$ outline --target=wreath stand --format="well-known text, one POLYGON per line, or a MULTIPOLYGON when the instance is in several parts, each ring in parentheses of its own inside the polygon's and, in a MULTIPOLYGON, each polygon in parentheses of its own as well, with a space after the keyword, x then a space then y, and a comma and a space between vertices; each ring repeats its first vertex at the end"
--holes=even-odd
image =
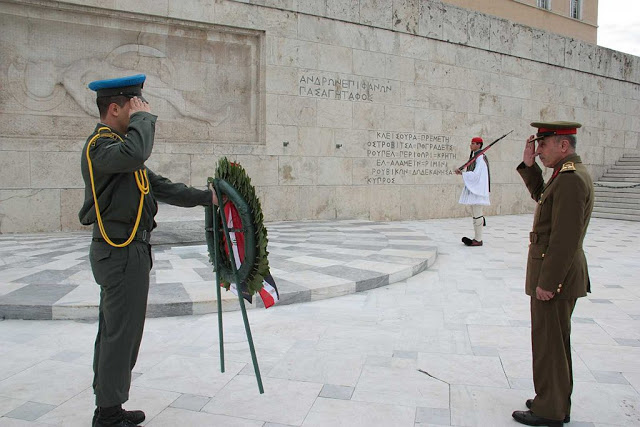
POLYGON ((213 260, 216 276, 217 307, 221 372, 225 373, 223 331, 222 322, 221 287, 221 277, 222 255, 220 249, 220 244, 223 232, 229 254, 234 254, 229 232, 243 232, 245 237, 245 260, 239 268, 236 264, 234 256, 228 256, 237 289, 238 297, 258 387, 260 394, 264 393, 262 381, 244 301, 243 294, 247 291, 246 280, 252 268, 256 258, 255 243, 255 230, 254 223, 248 203, 234 187, 223 179, 208 179, 216 194, 219 204, 225 198, 231 201, 238 211, 242 220, 242 228, 228 229, 227 220, 223 207, 218 209, 208 205, 205 209, 205 231, 207 244, 214 247, 214 255, 213 260), (217 226, 222 224, 222 230, 217 226))

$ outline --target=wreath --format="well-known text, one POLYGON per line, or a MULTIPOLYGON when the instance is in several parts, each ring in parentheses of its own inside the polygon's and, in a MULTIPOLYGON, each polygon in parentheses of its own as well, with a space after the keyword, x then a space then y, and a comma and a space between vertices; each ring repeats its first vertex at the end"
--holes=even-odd
POLYGON ((222 222, 222 217, 219 213, 214 216, 213 209, 224 209, 225 213, 235 211, 233 228, 236 233, 242 233, 243 239, 238 239, 238 243, 244 242, 244 259, 240 266, 236 265, 239 282, 243 285, 238 287, 242 292, 244 297, 251 300, 251 296, 262 289, 264 278, 270 274, 269 270, 267 244, 268 244, 267 231, 263 223, 263 215, 260 202, 256 195, 255 190, 247 173, 239 164, 231 162, 225 157, 219 160, 215 173, 215 178, 208 177, 208 185, 216 185, 223 200, 219 200, 220 207, 210 206, 206 207, 206 236, 210 262, 213 264, 214 270, 219 276, 221 285, 229 290, 231 282, 237 282, 232 268, 222 222), (217 235, 222 236, 217 243, 218 247, 216 251, 213 227, 220 231, 217 235), (212 224, 215 216, 217 223, 212 224))

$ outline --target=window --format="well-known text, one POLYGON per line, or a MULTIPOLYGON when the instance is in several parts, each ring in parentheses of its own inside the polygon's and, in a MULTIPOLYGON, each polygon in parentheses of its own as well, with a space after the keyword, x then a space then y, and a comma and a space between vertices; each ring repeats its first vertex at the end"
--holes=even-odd
POLYGON ((537 7, 540 8, 548 10, 550 10, 550 4, 551 0, 537 0, 537 7))
POLYGON ((570 0, 570 17, 576 19, 582 19, 582 0, 570 0))

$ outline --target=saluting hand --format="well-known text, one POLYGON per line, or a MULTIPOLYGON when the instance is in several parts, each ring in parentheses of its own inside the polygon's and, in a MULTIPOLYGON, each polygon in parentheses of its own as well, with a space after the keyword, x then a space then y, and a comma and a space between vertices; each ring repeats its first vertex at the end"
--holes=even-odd
POLYGON ((144 102, 139 98, 135 96, 130 99, 129 116, 137 112, 143 111, 146 112, 150 112, 150 106, 148 103, 144 102))
POLYGON ((534 164, 535 160, 536 145, 534 140, 536 136, 532 135, 527 139, 524 150, 523 155, 523 161, 526 166, 530 167, 534 164))

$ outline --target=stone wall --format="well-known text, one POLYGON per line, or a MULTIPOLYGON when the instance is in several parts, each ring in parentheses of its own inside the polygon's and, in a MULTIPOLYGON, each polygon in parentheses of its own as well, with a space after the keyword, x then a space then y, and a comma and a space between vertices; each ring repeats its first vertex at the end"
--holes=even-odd
POLYGON ((492 204, 488 215, 530 212, 533 206, 515 172, 532 120, 576 120, 585 124, 579 134, 579 152, 596 179, 623 154, 636 152, 640 145, 640 58, 433 1, 381 0, 218 0, 90 1, 0 0, 0 233, 78 229, 77 212, 84 196, 79 167, 82 144, 97 122, 93 93, 85 87, 90 80, 143 72, 148 76, 145 93, 159 117, 154 152, 146 165, 173 180, 201 187, 222 155, 238 161, 248 170, 261 198, 266 220, 361 218, 376 220, 418 219, 467 215, 465 208, 456 204, 462 185, 452 170, 467 159, 469 139, 477 134, 490 141, 513 129, 513 133, 489 152, 492 174, 492 204))

